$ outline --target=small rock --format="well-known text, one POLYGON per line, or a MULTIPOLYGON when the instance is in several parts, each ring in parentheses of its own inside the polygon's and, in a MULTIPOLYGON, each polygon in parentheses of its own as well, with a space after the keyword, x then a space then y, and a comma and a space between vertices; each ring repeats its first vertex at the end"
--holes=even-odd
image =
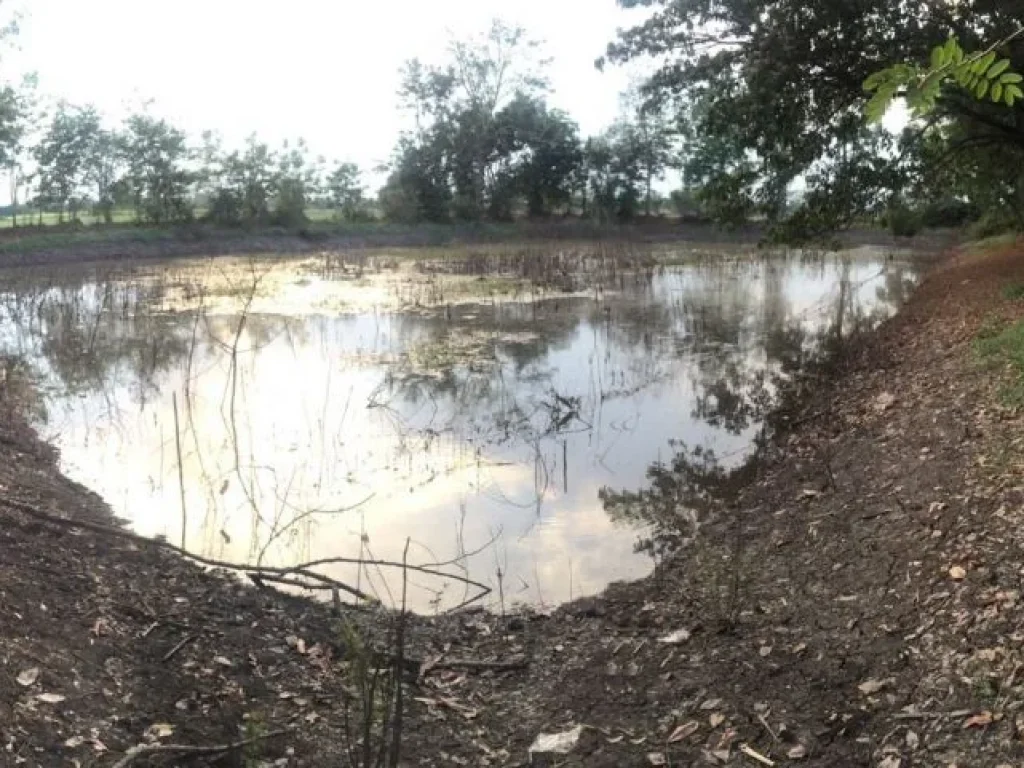
POLYGON ((803 759, 807 754, 806 748, 802 745, 798 744, 789 749, 787 753, 788 758, 795 760, 803 759))
POLYGON ((648 763, 653 766, 664 766, 668 765, 666 756, 662 753, 649 753, 647 756, 648 763))
POLYGON ((918 747, 920 742, 919 737, 915 731, 910 730, 906 733, 905 742, 907 747, 912 750, 916 750, 918 747))
POLYGON ((952 566, 949 571, 949 574, 952 579, 956 581, 960 581, 966 578, 967 572, 963 567, 959 566, 952 566))
POLYGON ((19 685, 26 687, 32 686, 38 679, 40 672, 39 667, 33 667, 20 672, 16 679, 19 685))

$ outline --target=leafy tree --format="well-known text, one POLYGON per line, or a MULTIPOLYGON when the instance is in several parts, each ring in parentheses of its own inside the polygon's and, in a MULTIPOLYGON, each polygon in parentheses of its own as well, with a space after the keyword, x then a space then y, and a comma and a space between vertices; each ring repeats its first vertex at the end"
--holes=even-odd
POLYGON ((365 188, 361 181, 361 173, 359 168, 354 162, 339 162, 327 177, 326 186, 329 203, 343 220, 352 220, 360 214, 363 206, 365 188))
POLYGON ((288 226, 298 226, 306 221, 305 211, 308 203, 321 193, 323 170, 323 158, 310 159, 306 143, 300 139, 293 146, 286 142, 278 158, 277 172, 274 179, 275 193, 275 218, 278 223, 288 226))
POLYGON ((62 101, 58 105, 49 127, 35 150, 35 159, 38 165, 40 174, 39 195, 47 203, 57 208, 59 220, 63 221, 65 210, 69 210, 72 218, 76 217, 76 208, 83 190, 87 160, 97 139, 100 128, 99 116, 94 108, 74 106, 62 101))
POLYGON ((540 54, 540 44, 527 38, 523 29, 495 21, 484 37, 450 43, 447 63, 432 68, 414 60, 404 66, 400 100, 414 119, 414 129, 405 133, 399 142, 389 182, 382 194, 382 202, 394 215, 415 216, 440 221, 453 217, 475 220, 485 215, 506 219, 511 213, 522 180, 516 175, 517 152, 522 151, 523 126, 515 127, 510 122, 526 116, 525 101, 506 111, 514 101, 536 97, 547 88, 540 71, 546 61, 540 54))
POLYGON ((677 156, 675 140, 678 131, 660 102, 644 98, 638 88, 633 87, 624 94, 625 120, 632 153, 631 161, 638 164, 643 176, 644 194, 644 212, 646 216, 652 216, 653 188, 654 182, 664 178, 665 171, 674 164, 677 156))
POLYGON ((117 204, 116 193, 117 185, 123 170, 123 156, 121 152, 121 137, 114 131, 102 128, 97 125, 90 135, 84 159, 84 178, 94 191, 95 210, 103 219, 105 223, 112 223, 114 210, 117 204))
POLYGON ((266 143, 260 141, 254 133, 246 139, 244 150, 231 152, 224 160, 220 194, 235 199, 237 208, 241 214, 241 219, 248 222, 264 222, 269 219, 271 203, 276 192, 279 159, 266 143))
POLYGON ((127 118, 121 140, 125 169, 124 181, 134 205, 138 219, 156 224, 184 221, 191 217, 192 210, 189 198, 189 190, 195 175, 187 169, 189 151, 184 132, 165 121, 141 112, 127 118))
MULTIPOLYGON (((894 61, 926 59, 937 41, 953 36, 965 50, 984 49, 989 40, 1009 41, 996 52, 1011 62, 995 77, 1020 70, 1020 39, 1011 39, 1024 17, 1023 0, 977 3, 920 3, 913 0, 861 0, 857 2, 806 3, 799 0, 619 0, 624 7, 649 7, 651 12, 643 22, 621 33, 606 53, 608 61, 621 62, 651 55, 659 67, 643 88, 647 96, 676 111, 688 127, 685 161, 690 178, 700 179, 701 199, 709 209, 735 213, 728 197, 736 195, 777 223, 788 216, 850 221, 866 211, 856 206, 876 207, 878 195, 847 195, 843 205, 854 207, 839 217, 830 190, 847 190, 844 158, 862 152, 872 155, 877 178, 858 180, 877 190, 899 175, 900 155, 883 153, 878 132, 864 132, 861 116, 865 80, 894 61), (802 211, 791 212, 785 204, 790 187, 800 179, 809 184, 802 211)), ((935 109, 926 118, 932 127, 956 123, 971 155, 1000 146, 1024 150, 1024 127, 1014 93, 1012 110, 991 102, 991 79, 986 104, 962 89, 922 87, 925 100, 935 95, 935 109)), ((1001 83, 1003 102, 1013 82, 1001 83)), ((892 81, 878 79, 876 84, 888 91, 892 81)), ((896 188, 887 190, 889 196, 902 192, 896 188)))
POLYGON ((12 207, 12 226, 17 228, 20 193, 32 176, 24 171, 31 158, 30 133, 42 120, 37 91, 38 80, 35 74, 24 76, 20 87, 5 86, 0 93, 0 158, 8 171, 10 196, 12 207))
POLYGON ((511 182, 511 191, 525 198, 527 211, 530 216, 539 217, 548 215, 558 208, 568 208, 571 202, 575 176, 582 161, 582 151, 577 124, 562 111, 549 109, 542 99, 520 94, 496 116, 497 153, 504 161, 505 178, 511 182))

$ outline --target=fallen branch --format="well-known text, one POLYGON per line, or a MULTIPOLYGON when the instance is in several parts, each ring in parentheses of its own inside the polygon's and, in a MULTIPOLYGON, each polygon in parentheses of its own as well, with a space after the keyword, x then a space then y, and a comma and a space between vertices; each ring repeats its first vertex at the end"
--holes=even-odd
POLYGON ((245 573, 258 584, 259 579, 289 584, 294 581, 288 577, 300 576, 316 581, 317 585, 294 583, 307 589, 332 588, 346 592, 362 600, 373 601, 371 597, 354 587, 310 569, 319 565, 342 564, 382 567, 390 567, 409 570, 470 585, 478 590, 478 594, 451 610, 456 610, 481 599, 491 592, 491 588, 465 576, 436 570, 425 566, 410 565, 405 566, 400 562, 339 557, 326 558, 288 567, 254 566, 218 560, 190 552, 165 540, 145 537, 125 529, 82 520, 73 520, 38 509, 26 503, 11 499, 0 499, 0 504, 36 519, 63 527, 83 529, 96 533, 128 540, 144 546, 154 546, 171 552, 205 566, 245 573))
POLYGON ((292 729, 287 728, 273 731, 251 738, 227 744, 208 746, 178 745, 170 744, 141 744, 129 749, 119 761, 111 766, 111 768, 125 768, 137 759, 145 755, 156 753, 172 753, 196 755, 213 755, 233 751, 255 743, 289 733, 292 729))

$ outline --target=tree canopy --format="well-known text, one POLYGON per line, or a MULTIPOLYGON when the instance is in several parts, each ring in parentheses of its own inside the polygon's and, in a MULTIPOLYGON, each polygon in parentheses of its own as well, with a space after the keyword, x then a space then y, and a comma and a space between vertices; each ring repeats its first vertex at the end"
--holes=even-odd
POLYGON ((864 81, 897 62, 927 59, 935 46, 953 36, 967 50, 982 50, 994 40, 1007 41, 995 54, 1008 61, 1007 70, 1018 71, 1024 52, 1014 36, 1024 15, 1024 3, 987 1, 955 4, 912 0, 862 0, 809 3, 792 0, 619 0, 622 7, 648 7, 651 15, 642 23, 625 31, 608 48, 606 60, 620 63, 651 56, 658 66, 644 86, 647 96, 671 108, 686 135, 684 165, 687 178, 697 185, 708 206, 728 217, 757 210, 776 223, 797 222, 801 229, 828 229, 885 206, 911 189, 907 158, 917 151, 925 134, 939 132, 952 153, 1015 152, 1024 148, 1024 125, 1016 99, 1012 107, 980 101, 954 83, 941 84, 926 124, 910 126, 913 133, 898 151, 881 127, 864 127, 864 81), (786 196, 798 180, 806 184, 804 203, 794 211, 786 196))

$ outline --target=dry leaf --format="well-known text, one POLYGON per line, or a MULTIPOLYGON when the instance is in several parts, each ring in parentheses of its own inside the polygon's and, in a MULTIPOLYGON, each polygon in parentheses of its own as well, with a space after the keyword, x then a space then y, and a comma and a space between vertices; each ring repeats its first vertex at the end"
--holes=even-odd
POLYGON ((963 724, 963 728, 980 727, 985 727, 989 725, 993 722, 993 714, 989 711, 984 711, 967 719, 963 724))
POLYGON ((787 751, 787 756, 791 759, 797 760, 806 757, 807 751, 803 745, 798 744, 787 751))
POLYGON ((37 699, 45 703, 54 704, 62 702, 67 698, 63 695, 52 693, 44 693, 36 696, 37 699))
POLYGON ((227 667, 232 667, 232 662, 224 656, 216 656, 213 660, 216 664, 227 667))
POLYGON ((720 713, 713 713, 709 718, 709 723, 712 728, 716 728, 720 725, 726 720, 725 716, 720 713))
POLYGON ((878 763, 878 768, 900 768, 902 762, 900 757, 895 755, 890 755, 878 763))
POLYGON ((722 703, 721 699, 715 698, 717 699, 710 699, 706 700, 701 704, 699 708, 704 711, 708 711, 718 709, 722 703))
POLYGON ((155 723, 146 730, 146 736, 154 740, 170 737, 174 732, 174 727, 168 723, 155 723))
POLYGON ((699 723, 696 721, 691 721, 683 725, 677 727, 668 738, 668 743, 676 743, 694 734, 699 728, 699 723))
POLYGON ((949 574, 952 579, 956 581, 961 581, 966 577, 967 573, 963 567, 959 566, 954 566, 949 569, 949 574))
POLYGON ((690 631, 686 629, 680 629, 658 639, 658 642, 673 645, 682 643, 688 640, 691 635, 690 631))
POLYGON ((35 683, 39 677, 40 671, 38 667, 33 667, 23 671, 18 675, 16 679, 19 684, 25 687, 29 687, 35 683))
POLYGON ((918 747, 920 742, 918 734, 914 730, 910 730, 906 733, 905 742, 907 747, 912 750, 916 750, 918 747))
POLYGON ((886 681, 882 681, 873 679, 870 679, 858 685, 858 690, 865 695, 870 695, 876 693, 886 686, 886 681))

